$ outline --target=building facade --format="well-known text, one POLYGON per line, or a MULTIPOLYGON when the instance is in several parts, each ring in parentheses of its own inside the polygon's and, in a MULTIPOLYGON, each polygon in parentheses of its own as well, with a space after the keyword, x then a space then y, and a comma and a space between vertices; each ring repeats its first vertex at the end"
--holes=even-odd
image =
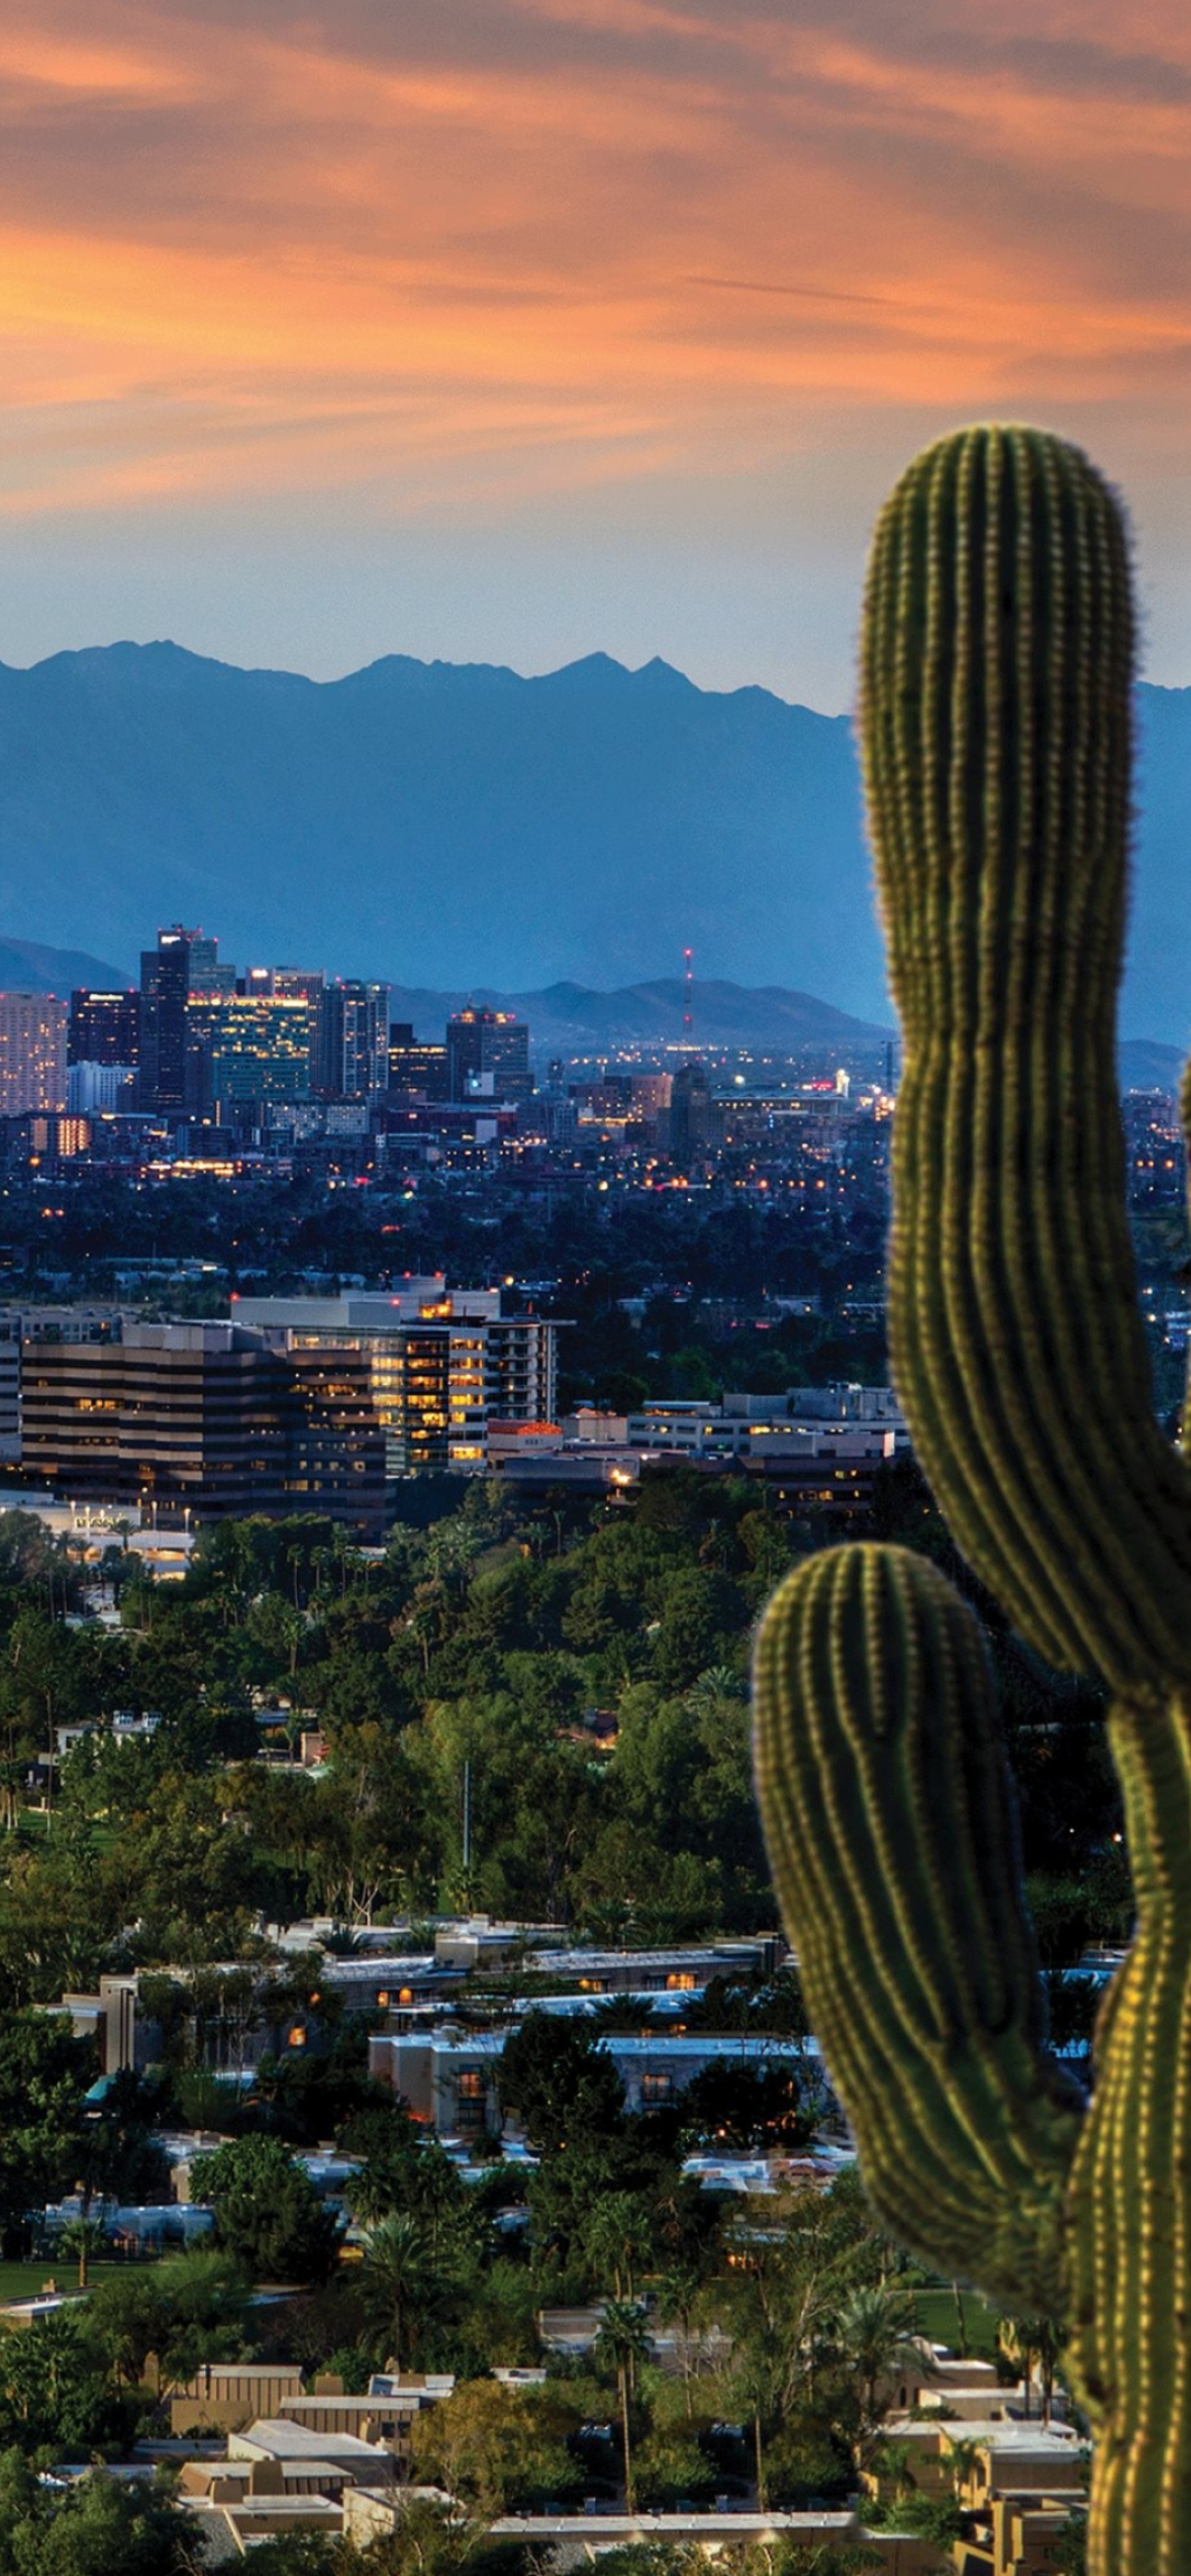
POLYGON ((388 1074, 389 1092, 400 1097, 436 1103, 447 1101, 451 1097, 448 1052, 445 1043, 421 1042, 415 1039, 412 1023, 391 1023, 389 1029, 388 1074))
POLYGON ((533 1315, 502 1313, 500 1290, 451 1290, 440 1276, 410 1280, 398 1292, 323 1298, 249 1298, 237 1300, 237 1319, 266 1331, 293 1354, 308 1350, 355 1350, 367 1359, 376 1413, 385 1433, 388 1473, 391 1479, 424 1472, 481 1472, 485 1466, 488 1422, 549 1418, 556 1397, 557 1324, 533 1315))
POLYGON ((449 1099, 461 1103, 476 1091, 487 1090, 495 1098, 522 1104, 532 1095, 533 1083, 529 1062, 529 1029, 515 1015, 470 1005, 449 1020, 446 1035, 449 1099))
POLYGON ((388 986, 339 978, 325 987, 320 996, 316 1057, 316 1088, 327 1097, 366 1101, 387 1090, 389 1079, 388 1036, 388 986))
POLYGON ((187 1005, 192 995, 224 993, 234 982, 231 970, 218 965, 218 942, 201 931, 177 925, 159 931, 156 948, 142 952, 139 1009, 139 1052, 141 1107, 157 1113, 182 1118, 196 1105, 189 1095, 190 1056, 187 1005))
POLYGON ((307 997, 259 989, 246 978, 248 988, 217 996, 193 995, 187 999, 187 1094, 190 1110, 222 1121, 239 1113, 309 1098, 318 1005, 307 997))
POLYGON ((23 1345, 21 1369, 21 1461, 33 1477, 74 1501, 108 1503, 202 1521, 256 1514, 279 1518, 299 1511, 327 1514, 366 1536, 380 1535, 384 1522, 384 1439, 372 1405, 367 1368, 350 1352, 335 1352, 333 1361, 292 1358, 262 1335, 233 1323, 126 1324, 119 1342, 78 1344, 33 1339, 23 1345))
POLYGON ((76 988, 70 996, 68 1036, 68 1063, 125 1067, 136 1066, 139 1060, 140 1028, 140 997, 134 988, 107 990, 76 988))
POLYGON ((0 1116, 13 1117, 32 1111, 61 1112, 67 1104, 67 1004, 53 995, 23 991, 0 992, 0 1116))

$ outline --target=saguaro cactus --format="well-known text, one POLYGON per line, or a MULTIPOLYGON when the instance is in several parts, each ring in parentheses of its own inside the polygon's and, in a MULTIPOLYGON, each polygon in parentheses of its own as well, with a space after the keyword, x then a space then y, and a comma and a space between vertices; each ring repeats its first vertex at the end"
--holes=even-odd
POLYGON ((862 708, 868 813, 905 1054, 895 1122, 889 1325, 893 1366, 920 1460, 962 1550, 1024 1637, 1056 1667, 1102 1675, 1114 1695, 1109 1735, 1123 1787, 1139 1929, 1096 2032, 1096 2091, 1087 2109, 1046 2051, 1044 2007, 1020 1885, 1013 1806, 982 1643, 974 1618, 934 1567, 901 1548, 854 1546, 811 1559, 780 1588, 763 1621, 756 1662, 757 1778, 775 1879, 816 2021, 882 2218, 923 2256, 1008 2300, 1066 2306, 1076 2373, 1097 2425, 1089 2547, 1092 2576, 1186 2576, 1191 2567, 1191 1473, 1154 1424, 1126 1216, 1113 1023, 1125 907, 1133 634, 1125 531, 1113 496, 1077 449, 1032 430, 972 428, 927 450, 898 484, 876 528, 866 600, 862 708))

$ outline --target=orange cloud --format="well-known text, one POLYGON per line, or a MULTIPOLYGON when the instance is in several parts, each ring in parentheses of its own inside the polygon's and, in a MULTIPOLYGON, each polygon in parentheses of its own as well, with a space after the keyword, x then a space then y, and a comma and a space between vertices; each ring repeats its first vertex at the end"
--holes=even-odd
POLYGON ((692 0, 348 0, 286 20, 270 1, 116 0, 100 40, 80 0, 16 1, 0 43, 0 351, 7 389, 0 508, 15 515, 113 511, 177 498, 359 487, 369 511, 413 510, 610 481, 757 468, 877 414, 1126 406, 1133 442, 1168 442, 1191 350, 1191 26, 1174 6, 1008 0, 978 27, 956 2, 910 0, 885 31, 870 5, 716 7, 692 0))

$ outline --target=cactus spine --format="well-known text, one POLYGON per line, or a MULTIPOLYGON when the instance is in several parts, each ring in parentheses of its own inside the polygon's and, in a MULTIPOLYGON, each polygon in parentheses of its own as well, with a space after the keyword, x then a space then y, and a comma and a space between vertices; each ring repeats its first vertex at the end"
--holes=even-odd
POLYGON ((844 1549, 798 1570, 766 1612, 757 1653, 757 1772, 775 1880, 874 2200, 890 2225, 942 2267, 1027 2304, 1065 2294, 1077 2373, 1098 2425, 1089 2545, 1091 2576, 1172 2576, 1191 2567, 1191 1473, 1154 1424, 1126 1216, 1113 1027, 1125 908, 1133 632, 1125 532, 1114 499, 1079 451, 1037 431, 987 428, 958 433, 925 453, 896 487, 875 532, 866 605, 861 704, 869 817, 905 1056, 895 1124, 889 1322, 894 1371, 925 1472, 965 1554, 1027 1640, 1055 1666, 1103 1675, 1116 1698, 1109 1734, 1122 1781, 1138 1909, 1138 1937, 1097 2031, 1095 2100, 1084 2118, 1049 2058, 994 1710, 974 1622, 940 1576, 899 1549, 844 1549))

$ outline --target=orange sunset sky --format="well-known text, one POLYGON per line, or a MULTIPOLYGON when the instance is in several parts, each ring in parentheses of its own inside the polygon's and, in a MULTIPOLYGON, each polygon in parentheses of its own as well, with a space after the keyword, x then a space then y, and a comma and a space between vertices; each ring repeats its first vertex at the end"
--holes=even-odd
POLYGON ((1036 418, 1075 434, 1125 488, 1135 512, 1150 675, 1191 682, 1191 12, 1177 0, 996 0, 978 10, 941 0, 348 0, 301 9, 270 0, 4 0, 0 13, 4 578, 0 588, 0 658, 22 664, 64 646, 167 633, 197 649, 330 675, 390 650, 543 668, 599 647, 636 663, 658 651, 714 687, 757 680, 826 708, 849 702, 856 597, 869 518, 902 459, 936 429, 977 414, 1036 418))

